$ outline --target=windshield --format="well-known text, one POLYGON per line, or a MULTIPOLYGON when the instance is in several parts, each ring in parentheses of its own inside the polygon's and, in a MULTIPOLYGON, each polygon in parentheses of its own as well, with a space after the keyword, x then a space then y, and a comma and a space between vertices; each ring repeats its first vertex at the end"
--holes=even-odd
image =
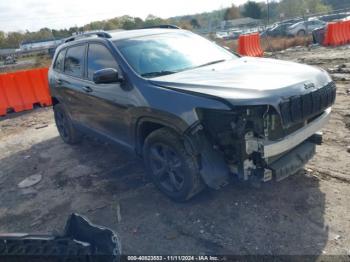
POLYGON ((174 73, 224 61, 236 58, 238 57, 223 48, 199 36, 192 33, 178 31, 175 33, 160 34, 124 40, 115 41, 115 44, 129 64, 139 75, 150 78, 162 75, 174 73))
POLYGON ((302 22, 299 22, 290 26, 289 28, 295 28, 303 24, 304 24, 303 20, 302 22))

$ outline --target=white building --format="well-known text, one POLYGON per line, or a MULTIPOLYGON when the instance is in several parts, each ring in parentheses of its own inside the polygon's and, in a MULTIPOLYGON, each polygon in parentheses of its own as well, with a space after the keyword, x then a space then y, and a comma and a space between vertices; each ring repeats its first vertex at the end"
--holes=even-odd
POLYGON ((25 41, 20 44, 20 50, 23 51, 29 51, 44 50, 52 48, 54 48, 60 44, 65 40, 61 39, 59 40, 49 40, 31 41, 25 41))

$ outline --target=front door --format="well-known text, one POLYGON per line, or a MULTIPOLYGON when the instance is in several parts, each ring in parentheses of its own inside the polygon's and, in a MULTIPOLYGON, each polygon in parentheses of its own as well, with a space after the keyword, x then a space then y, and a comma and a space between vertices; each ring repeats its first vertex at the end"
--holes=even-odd
POLYGON ((94 130, 124 145, 129 146, 130 144, 130 139, 128 131, 128 111, 131 106, 132 94, 130 90, 124 88, 125 83, 119 82, 107 84, 95 84, 93 81, 93 75, 96 71, 107 68, 112 68, 119 70, 118 63, 110 51, 105 45, 98 43, 91 43, 88 45, 87 58, 87 79, 85 83, 86 101, 90 108, 86 108, 85 117, 89 126, 94 130))

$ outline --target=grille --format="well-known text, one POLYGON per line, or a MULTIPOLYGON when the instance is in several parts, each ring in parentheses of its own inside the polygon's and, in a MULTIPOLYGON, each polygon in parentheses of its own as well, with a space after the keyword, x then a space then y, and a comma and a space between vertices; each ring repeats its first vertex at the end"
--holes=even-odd
POLYGON ((287 126, 304 121, 320 113, 329 107, 335 102, 336 94, 336 87, 334 82, 332 82, 319 89, 304 95, 292 97, 291 98, 280 103, 280 110, 282 118, 283 125, 287 126))

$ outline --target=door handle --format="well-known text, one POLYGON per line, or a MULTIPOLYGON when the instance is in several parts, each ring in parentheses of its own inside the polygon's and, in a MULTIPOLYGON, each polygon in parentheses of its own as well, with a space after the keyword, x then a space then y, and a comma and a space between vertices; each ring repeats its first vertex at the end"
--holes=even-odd
POLYGON ((56 83, 57 85, 68 84, 69 86, 70 82, 69 81, 60 79, 56 79, 56 83))
POLYGON ((82 87, 83 90, 88 93, 92 92, 94 90, 92 88, 88 86, 86 86, 82 87))

